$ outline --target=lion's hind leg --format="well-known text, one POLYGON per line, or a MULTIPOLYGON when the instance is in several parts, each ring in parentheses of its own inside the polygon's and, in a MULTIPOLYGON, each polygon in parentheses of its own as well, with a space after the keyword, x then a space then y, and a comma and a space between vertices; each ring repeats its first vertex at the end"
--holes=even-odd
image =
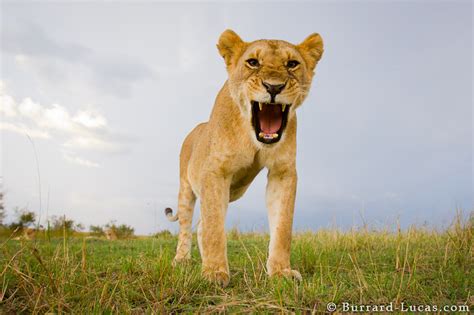
POLYGON ((174 264, 182 262, 191 259, 192 231, 192 222, 194 209, 196 198, 189 183, 185 179, 181 180, 179 193, 178 198, 178 212, 180 228, 178 239, 177 251, 174 260, 174 264))

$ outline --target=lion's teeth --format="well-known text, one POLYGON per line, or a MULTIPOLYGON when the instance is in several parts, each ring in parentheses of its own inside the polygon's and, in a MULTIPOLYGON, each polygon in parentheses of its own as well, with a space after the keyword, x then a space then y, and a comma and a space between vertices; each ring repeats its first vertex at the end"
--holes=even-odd
POLYGON ((282 112, 285 112, 285 109, 287 105, 286 104, 282 104, 282 112))
POLYGON ((278 137, 278 133, 271 134, 267 134, 263 132, 260 132, 258 136, 260 137, 258 138, 265 139, 274 139, 278 137))
POLYGON ((259 108, 261 112, 263 108, 263 104, 259 102, 259 108))

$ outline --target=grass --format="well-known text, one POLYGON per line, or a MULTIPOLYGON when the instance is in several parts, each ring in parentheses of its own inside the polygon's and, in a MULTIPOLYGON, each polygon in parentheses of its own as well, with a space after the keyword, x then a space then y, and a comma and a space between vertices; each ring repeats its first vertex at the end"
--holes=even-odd
POLYGON ((241 234, 235 230, 228 233, 228 252, 231 275, 230 285, 225 290, 201 279, 199 253, 194 245, 192 263, 174 268, 171 264, 176 244, 176 236, 163 236, 114 241, 79 238, 56 238, 31 242, 6 239, 0 242, 0 268, 1 272, 0 313, 26 312, 31 313, 104 313, 235 312, 326 312, 326 303, 384 304, 427 305, 467 305, 472 309, 474 288, 473 259, 473 223, 459 219, 448 229, 442 232, 423 228, 411 228, 405 231, 372 231, 365 229, 348 231, 328 230, 295 234, 292 245, 292 265, 302 273, 304 279, 301 283, 291 280, 268 278, 265 273, 265 262, 267 255, 268 234, 241 234))

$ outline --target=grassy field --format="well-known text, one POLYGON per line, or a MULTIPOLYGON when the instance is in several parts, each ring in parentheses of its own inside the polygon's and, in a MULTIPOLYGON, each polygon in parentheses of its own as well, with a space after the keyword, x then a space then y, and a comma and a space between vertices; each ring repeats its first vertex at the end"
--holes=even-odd
POLYGON ((441 232, 420 228, 412 228, 403 232, 373 231, 366 229, 343 232, 332 230, 296 234, 293 241, 292 265, 302 273, 304 280, 269 279, 265 274, 266 251, 268 236, 264 234, 241 234, 232 230, 228 236, 228 250, 231 275, 230 285, 224 289, 208 283, 200 277, 200 258, 195 245, 192 263, 174 268, 171 264, 176 243, 176 236, 166 236, 114 241, 79 238, 60 238, 49 240, 25 241, 1 240, 0 268, 1 272, 0 313, 44 313, 48 312, 99 313, 105 312, 122 313, 217 312, 325 312, 328 301, 336 303, 341 311, 342 302, 358 304, 387 304, 392 302, 395 307, 414 305, 467 305, 472 310, 474 288, 472 220, 464 222, 458 220, 450 229, 441 232))

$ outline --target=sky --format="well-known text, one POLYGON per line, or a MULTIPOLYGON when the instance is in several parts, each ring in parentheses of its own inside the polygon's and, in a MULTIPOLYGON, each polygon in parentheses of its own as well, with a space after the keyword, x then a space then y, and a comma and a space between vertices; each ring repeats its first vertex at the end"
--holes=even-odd
MULTIPOLYGON (((177 206, 179 149, 186 135, 198 123, 208 120, 215 98, 227 76, 224 64, 216 49, 217 38, 227 28, 233 29, 246 41, 261 39, 282 39, 297 44, 314 31, 320 33, 325 42, 325 52, 319 64, 309 97, 298 111, 297 166, 299 179, 294 224, 296 230, 314 230, 331 227, 346 229, 364 224, 377 228, 392 227, 399 221, 404 228, 414 224, 442 228, 448 226, 459 208, 468 213, 473 210, 472 5, 470 1, 429 2, 413 1, 375 2, 371 1, 226 3, 102 2, 53 2, 1 1, 0 44, 0 109, 1 119, 0 168, 9 220, 14 219, 13 209, 25 207, 41 214, 43 221, 48 216, 63 214, 86 226, 107 223, 112 220, 132 225, 138 234, 148 234, 164 229, 177 230, 179 224, 167 222, 162 209, 177 206)), ((265 203, 266 170, 262 170, 243 198, 230 205, 225 225, 243 230, 268 231, 265 203)))

